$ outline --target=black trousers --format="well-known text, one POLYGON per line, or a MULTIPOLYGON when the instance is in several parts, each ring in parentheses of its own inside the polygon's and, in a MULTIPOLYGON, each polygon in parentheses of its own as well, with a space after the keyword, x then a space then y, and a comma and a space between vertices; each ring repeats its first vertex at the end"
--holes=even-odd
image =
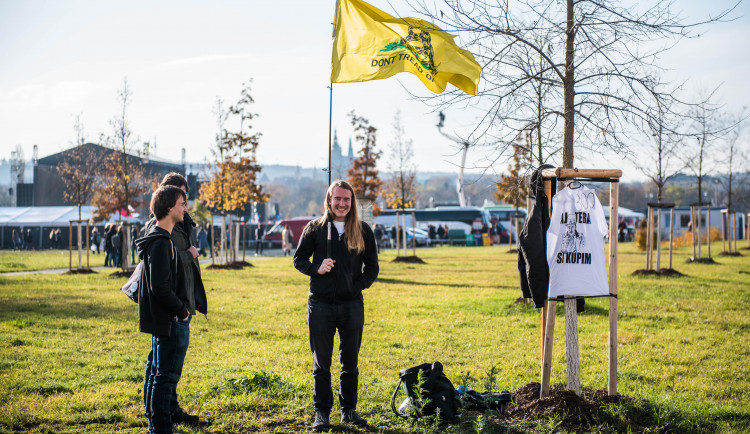
POLYGON ((313 398, 315 411, 330 412, 333 406, 333 396, 331 384, 331 365, 335 332, 338 330, 340 344, 339 349, 341 368, 340 378, 339 403, 342 411, 356 408, 357 400, 358 376, 358 357, 361 344, 364 321, 364 307, 363 300, 355 300, 339 304, 331 304, 310 299, 308 305, 308 320, 310 339, 310 343, 313 359, 313 379, 314 389, 313 398))

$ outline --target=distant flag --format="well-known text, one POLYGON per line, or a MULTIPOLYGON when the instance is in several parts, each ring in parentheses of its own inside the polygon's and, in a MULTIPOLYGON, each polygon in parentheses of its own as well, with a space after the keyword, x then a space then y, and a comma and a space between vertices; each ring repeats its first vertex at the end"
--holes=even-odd
POLYGON ((470 52, 462 49, 455 44, 453 35, 448 34, 429 22, 414 18, 395 18, 360 0, 338 0, 334 21, 334 34, 331 83, 358 82, 388 78, 400 72, 409 72, 415 75, 433 92, 442 93, 449 82, 469 95, 476 95, 482 69, 470 52))

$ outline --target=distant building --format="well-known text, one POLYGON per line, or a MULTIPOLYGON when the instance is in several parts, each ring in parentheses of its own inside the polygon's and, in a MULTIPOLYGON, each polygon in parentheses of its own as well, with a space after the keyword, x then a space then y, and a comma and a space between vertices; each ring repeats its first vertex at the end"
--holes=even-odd
MULTIPOLYGON (((66 154, 71 153, 73 148, 38 159, 33 169, 33 183, 18 183, 17 188, 17 206, 58 206, 75 205, 72 201, 64 200, 65 186, 57 170, 57 166, 66 158, 66 154)), ((146 178, 158 181, 167 173, 174 172, 185 174, 185 165, 148 158, 143 158, 139 156, 127 155, 134 163, 143 166, 146 178)), ((92 143, 86 143, 79 146, 90 148, 95 153, 107 155, 117 151, 92 143)), ((191 197, 195 193, 191 188, 191 197)))
POLYGON ((348 179, 348 171, 351 166, 354 157, 352 149, 351 138, 349 142, 348 156, 342 153, 342 149, 338 141, 337 132, 334 131, 333 143, 331 149, 331 169, 332 179, 348 179))

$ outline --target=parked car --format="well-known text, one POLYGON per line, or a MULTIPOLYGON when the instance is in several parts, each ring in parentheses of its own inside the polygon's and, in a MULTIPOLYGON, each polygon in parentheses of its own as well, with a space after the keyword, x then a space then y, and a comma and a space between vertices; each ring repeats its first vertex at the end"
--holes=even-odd
POLYGON ((289 219, 285 219, 278 222, 270 229, 265 234, 263 237, 265 244, 271 248, 281 248, 282 242, 282 232, 287 224, 293 235, 293 243, 295 247, 298 245, 304 227, 312 220, 317 217, 303 216, 289 219))
POLYGON ((406 229, 407 237, 407 245, 411 248, 412 238, 414 238, 417 246, 431 246, 431 241, 427 231, 417 228, 415 229, 409 228, 406 229))

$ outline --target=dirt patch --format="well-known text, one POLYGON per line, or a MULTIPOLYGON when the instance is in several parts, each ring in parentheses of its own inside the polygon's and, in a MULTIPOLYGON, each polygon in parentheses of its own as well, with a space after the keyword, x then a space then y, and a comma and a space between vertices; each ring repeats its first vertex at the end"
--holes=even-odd
POLYGON ((96 274, 97 272, 89 268, 83 268, 81 269, 74 269, 61 273, 64 275, 68 275, 87 274, 96 274))
POLYGON ((686 276, 685 275, 676 270, 668 268, 663 268, 659 270, 650 270, 642 269, 636 270, 630 275, 637 276, 650 276, 655 275, 655 276, 678 277, 686 276))
POLYGON ((236 262, 231 262, 223 264, 213 264, 206 267, 205 269, 220 270, 238 270, 242 269, 246 267, 253 267, 253 265, 246 261, 234 261, 236 262))
POLYGON ((718 254, 721 256, 741 256, 743 255, 739 252, 722 252, 718 254))
POLYGON ((506 252, 510 254, 517 254, 518 252, 518 250, 516 249, 510 249, 506 252))
POLYGON ((717 263, 713 260, 713 258, 708 257, 706 258, 690 258, 685 262, 688 263, 692 263, 709 264, 713 264, 717 263))
POLYGON ((398 256, 391 262, 398 263, 423 264, 425 264, 425 262, 420 258, 416 256, 398 256))
POLYGON ((607 390, 583 388, 581 396, 577 396, 574 392, 567 390, 563 384, 557 384, 552 387, 549 396, 539 399, 541 385, 536 382, 532 382, 513 392, 514 403, 506 407, 499 419, 512 420, 522 419, 527 420, 537 419, 541 416, 549 416, 554 415, 562 419, 562 424, 571 427, 603 419, 602 409, 609 403, 621 403, 632 399, 618 394, 609 397, 607 390))
POLYGON ((109 278, 129 278, 132 274, 134 270, 121 270, 113 272, 109 276, 109 278))

